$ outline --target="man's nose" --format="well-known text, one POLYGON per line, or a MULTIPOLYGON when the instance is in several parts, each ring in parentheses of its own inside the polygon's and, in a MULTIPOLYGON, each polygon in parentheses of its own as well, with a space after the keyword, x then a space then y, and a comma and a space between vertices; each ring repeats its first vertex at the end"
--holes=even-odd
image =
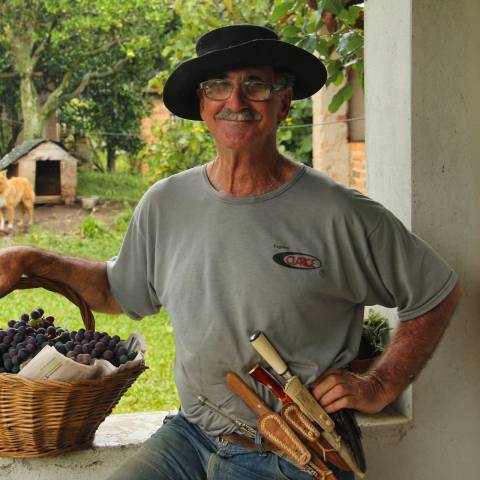
POLYGON ((230 109, 235 112, 240 111, 244 109, 249 106, 248 103, 248 99, 246 98, 240 83, 233 83, 233 88, 230 96, 227 102, 230 109))

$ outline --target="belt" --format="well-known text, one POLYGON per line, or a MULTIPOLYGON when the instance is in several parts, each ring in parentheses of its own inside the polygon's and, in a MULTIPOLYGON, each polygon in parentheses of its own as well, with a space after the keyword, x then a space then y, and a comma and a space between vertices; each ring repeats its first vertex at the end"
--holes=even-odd
MULTIPOLYGON (((247 449, 257 450, 257 446, 254 439, 248 437, 243 435, 233 433, 235 434, 230 434, 222 435, 218 438, 222 441, 237 445, 247 449)), ((263 452, 270 452, 276 450, 276 447, 268 441, 262 440, 261 447, 263 452)))

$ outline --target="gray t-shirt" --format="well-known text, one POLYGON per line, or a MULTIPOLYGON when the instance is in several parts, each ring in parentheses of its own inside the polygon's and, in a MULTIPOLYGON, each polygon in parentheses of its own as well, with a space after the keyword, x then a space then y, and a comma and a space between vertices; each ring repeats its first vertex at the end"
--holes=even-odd
POLYGON ((255 415, 224 385, 225 373, 230 370, 238 374, 272 406, 279 406, 268 391, 248 376, 249 368, 262 361, 249 342, 249 334, 258 329, 264 331, 290 367, 306 383, 312 382, 328 368, 344 366, 355 357, 359 345, 365 304, 397 307, 400 320, 412 319, 429 311, 445 298, 456 282, 456 274, 430 247, 410 232, 384 207, 357 192, 338 185, 323 174, 300 165, 293 177, 278 189, 259 196, 233 197, 217 192, 210 184, 204 167, 197 167, 160 181, 150 188, 137 207, 118 256, 108 262, 108 276, 113 296, 129 316, 137 318, 156 313, 163 304, 172 319, 176 342, 175 377, 183 411, 187 418, 214 435, 234 431, 232 424, 198 404, 197 396, 201 395, 250 424, 255 424, 255 415))

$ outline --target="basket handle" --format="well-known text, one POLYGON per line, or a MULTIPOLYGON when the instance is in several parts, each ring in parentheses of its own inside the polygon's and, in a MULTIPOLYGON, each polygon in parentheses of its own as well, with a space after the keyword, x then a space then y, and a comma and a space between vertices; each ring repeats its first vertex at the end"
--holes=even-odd
POLYGON ((70 287, 64 283, 37 276, 31 276, 27 277, 23 277, 11 288, 3 295, 6 295, 17 289, 43 288, 45 289, 62 295, 69 300, 79 308, 84 325, 87 330, 95 330, 95 320, 90 307, 78 293, 70 287))

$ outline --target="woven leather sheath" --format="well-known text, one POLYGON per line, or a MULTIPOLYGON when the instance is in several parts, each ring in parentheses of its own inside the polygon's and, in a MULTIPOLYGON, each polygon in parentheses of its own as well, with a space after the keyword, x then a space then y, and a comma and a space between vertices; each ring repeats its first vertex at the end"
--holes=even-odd
POLYGON ((294 432, 280 415, 273 412, 269 412, 260 416, 257 422, 257 427, 262 436, 273 444, 293 462, 300 466, 304 466, 310 462, 311 458, 311 454, 294 432))
POLYGON ((313 423, 300 409, 295 403, 289 403, 284 405, 281 411, 281 415, 295 431, 309 442, 316 441, 319 439, 321 434, 319 430, 313 423))

